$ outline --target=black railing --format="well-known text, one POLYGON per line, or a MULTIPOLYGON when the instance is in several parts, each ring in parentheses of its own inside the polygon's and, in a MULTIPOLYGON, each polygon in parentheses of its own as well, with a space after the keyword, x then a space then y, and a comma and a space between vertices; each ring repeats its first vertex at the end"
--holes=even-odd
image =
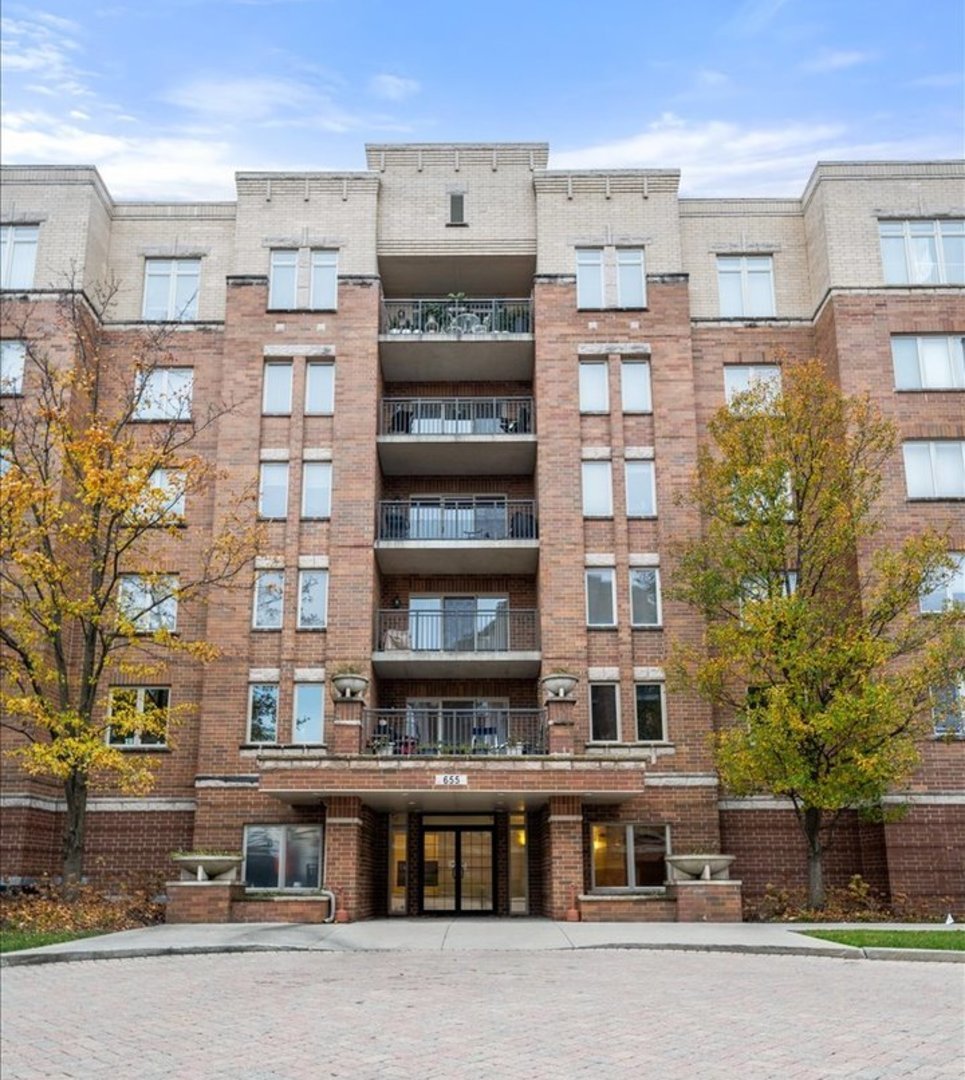
POLYGON ((536 509, 534 500, 510 500, 495 496, 448 497, 386 501, 379 503, 378 539, 383 540, 426 540, 463 541, 537 539, 536 509))
POLYGON ((529 434, 534 431, 533 399, 529 397, 496 398, 488 397, 467 398, 385 398, 382 403, 380 435, 447 436, 467 434, 484 435, 504 435, 529 434))
POLYGON ((381 333, 389 335, 438 334, 461 336, 473 336, 487 334, 532 334, 532 303, 530 299, 497 298, 471 298, 463 299, 447 297, 397 300, 384 300, 382 307, 381 333))
POLYGON ((402 709, 366 710, 363 723, 363 746, 368 752, 379 755, 487 754, 508 755, 545 754, 547 745, 545 712, 541 709, 493 708, 448 709, 427 707, 411 707, 402 709))
POLYGON ((434 653, 443 652, 473 653, 486 652, 531 651, 539 648, 537 611, 525 609, 508 609, 499 602, 489 601, 485 598, 454 598, 442 602, 446 605, 440 610, 384 610, 379 613, 376 648, 386 651, 405 650, 434 653))

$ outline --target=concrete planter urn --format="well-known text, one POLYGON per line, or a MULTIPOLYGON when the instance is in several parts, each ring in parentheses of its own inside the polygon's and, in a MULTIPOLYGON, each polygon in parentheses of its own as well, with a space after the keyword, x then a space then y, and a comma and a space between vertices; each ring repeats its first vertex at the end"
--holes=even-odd
POLYGON ((364 694, 369 682, 368 678, 360 673, 350 672, 344 672, 331 676, 334 700, 358 700, 364 694))
POLYGON ((172 855, 172 860, 181 868, 182 880, 195 880, 199 882, 212 881, 233 881, 238 879, 238 872, 244 857, 240 854, 223 853, 217 854, 185 853, 172 855))
POLYGON ((700 880, 729 880, 729 868, 736 856, 716 854, 672 854, 666 856, 666 862, 672 871, 672 880, 677 881, 700 880))
POLYGON ((578 680, 576 676, 563 672, 554 672, 542 678, 541 683, 545 694, 550 697, 567 698, 577 684, 578 680))

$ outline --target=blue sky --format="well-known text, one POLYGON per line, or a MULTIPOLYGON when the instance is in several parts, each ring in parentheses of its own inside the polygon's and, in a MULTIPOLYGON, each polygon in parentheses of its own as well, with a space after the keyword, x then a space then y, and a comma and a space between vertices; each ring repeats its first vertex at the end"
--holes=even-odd
POLYGON ((680 167, 684 194, 798 194, 817 159, 959 157, 965 153, 963 0, 710 0, 577 2, 397 3, 366 0, 49 0, 37 5, 4 0, 2 154, 6 162, 96 163, 116 197, 232 198, 235 169, 364 169, 364 142, 548 141, 551 167, 680 167))

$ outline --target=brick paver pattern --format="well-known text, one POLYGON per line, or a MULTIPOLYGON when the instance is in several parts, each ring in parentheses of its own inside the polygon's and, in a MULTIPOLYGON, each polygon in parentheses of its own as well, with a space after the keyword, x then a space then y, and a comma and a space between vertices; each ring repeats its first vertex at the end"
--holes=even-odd
POLYGON ((3 1080, 109 1077, 113 1080, 168 1078, 350 1078, 354 1080, 523 1079, 530 1080, 693 1078, 811 1080, 913 1077, 919 1080, 960 1080, 965 1072, 964 969, 959 965, 621 950, 575 952, 357 953, 283 953, 110 960, 6 969, 2 977, 3 1080))

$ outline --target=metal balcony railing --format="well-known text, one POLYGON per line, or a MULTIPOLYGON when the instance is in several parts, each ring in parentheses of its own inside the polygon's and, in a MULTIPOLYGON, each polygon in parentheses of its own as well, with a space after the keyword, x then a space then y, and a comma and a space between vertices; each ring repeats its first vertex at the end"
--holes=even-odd
POLYGON ((422 334, 441 334, 463 336, 506 333, 517 334, 532 334, 532 301, 527 298, 482 298, 456 299, 449 297, 383 301, 381 333, 389 335, 422 334))
POLYGON ((543 754, 547 753, 546 714, 542 709, 492 708, 455 709, 411 707, 402 709, 365 710, 363 724, 363 746, 369 752, 379 755, 491 754, 506 755, 543 754))
POLYGON ((469 434, 480 435, 509 435, 534 433, 533 401, 531 397, 475 397, 471 398, 385 398, 382 403, 380 435, 442 436, 469 434))
POLYGON ((451 497, 431 497, 379 502, 378 539, 396 541, 403 540, 458 541, 537 539, 536 507, 534 500, 510 500, 497 496, 455 496, 451 497))
POLYGON ((505 602, 488 598, 445 598, 440 609, 383 610, 379 612, 376 648, 386 651, 405 650, 430 653, 449 652, 466 653, 524 651, 539 649, 538 615, 535 610, 506 608, 505 602))

